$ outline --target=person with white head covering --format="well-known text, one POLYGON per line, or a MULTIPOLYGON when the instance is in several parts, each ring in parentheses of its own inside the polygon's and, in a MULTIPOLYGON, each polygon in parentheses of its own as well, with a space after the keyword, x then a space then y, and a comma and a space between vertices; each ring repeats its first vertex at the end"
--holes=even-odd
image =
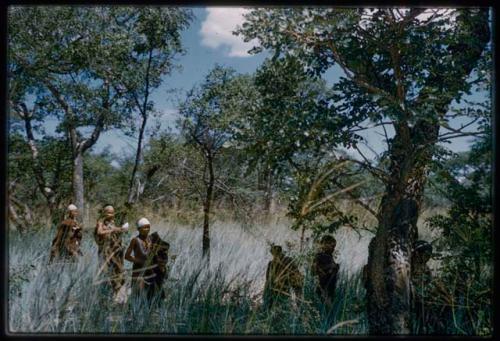
POLYGON ((138 220, 136 225, 139 233, 137 236, 132 239, 125 254, 125 259, 133 263, 132 274, 132 285, 134 296, 144 291, 152 283, 151 279, 154 275, 151 269, 146 269, 151 266, 151 259, 150 254, 152 243, 149 233, 151 225, 147 218, 142 218, 138 220))
POLYGON ((94 237, 98 246, 99 264, 99 274, 102 272, 107 272, 111 279, 109 281, 112 287, 114 295, 118 293, 120 289, 125 282, 123 276, 123 256, 122 233, 128 230, 128 224, 125 224, 121 227, 116 227, 114 218, 116 213, 112 205, 107 205, 103 208, 101 216, 98 220, 94 232, 94 237))
POLYGON ((80 255, 82 255, 80 248, 82 237, 81 227, 76 219, 79 213, 77 208, 74 204, 70 204, 67 208, 67 218, 62 221, 58 226, 56 235, 52 242, 49 261, 52 262, 57 259, 62 259, 72 261, 76 261, 80 255))

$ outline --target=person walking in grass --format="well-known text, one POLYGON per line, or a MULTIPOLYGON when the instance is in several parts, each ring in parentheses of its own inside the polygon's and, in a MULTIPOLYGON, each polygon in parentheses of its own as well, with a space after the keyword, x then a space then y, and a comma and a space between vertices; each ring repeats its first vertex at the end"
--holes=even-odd
POLYGON ((50 253, 49 263, 50 263, 56 260, 68 260, 72 262, 76 261, 82 254, 80 247, 82 238, 82 229, 76 219, 79 213, 77 207, 71 203, 67 208, 67 218, 62 221, 58 226, 56 235, 52 242, 50 253))
POLYGON ((103 272, 108 274, 110 277, 109 282, 112 288, 115 297, 125 283, 123 276, 123 258, 122 235, 128 228, 128 222, 121 227, 115 226, 115 211, 113 207, 108 205, 103 208, 101 217, 98 220, 95 228, 94 235, 98 247, 99 265, 99 274, 103 272))
POLYGON ((153 278, 155 275, 151 268, 152 264, 152 241, 149 233, 151 225, 147 218, 140 218, 137 222, 138 235, 131 240, 125 254, 125 259, 128 261, 133 263, 132 272, 132 292, 134 296, 136 296, 150 291, 150 288, 153 284, 153 278))
POLYGON ((168 274, 168 270, 167 266, 168 260, 168 252, 170 247, 169 243, 161 239, 157 232, 151 234, 152 247, 151 254, 152 264, 156 265, 151 269, 155 276, 152 279, 152 283, 149 290, 148 294, 150 298, 158 294, 161 300, 165 298, 165 292, 163 288, 163 284, 167 278, 168 274))
POLYGON ((271 248, 272 259, 268 264, 266 272, 266 278, 263 297, 264 303, 264 307, 269 308, 277 304, 280 305, 289 302, 292 290, 298 298, 302 291, 303 277, 295 263, 292 259, 284 254, 281 246, 277 245, 272 245, 271 248))
POLYGON ((329 311, 333 304, 339 269, 339 265, 334 260, 333 254, 336 247, 336 239, 331 235, 326 235, 321 238, 319 251, 315 255, 312 268, 312 272, 317 278, 318 282, 316 290, 317 295, 322 299, 329 311))

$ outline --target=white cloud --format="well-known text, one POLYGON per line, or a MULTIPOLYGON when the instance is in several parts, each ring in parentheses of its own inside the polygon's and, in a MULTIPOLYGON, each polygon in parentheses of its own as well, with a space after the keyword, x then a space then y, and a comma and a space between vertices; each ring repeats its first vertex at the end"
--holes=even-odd
POLYGON ((241 25, 244 21, 243 15, 251 10, 238 7, 210 7, 206 9, 208 13, 207 17, 201 26, 200 34, 202 38, 202 45, 215 49, 222 47, 223 48, 229 49, 228 56, 233 57, 249 57, 252 56, 246 52, 258 43, 254 41, 245 43, 242 37, 233 35, 232 32, 236 29, 237 25, 241 25))

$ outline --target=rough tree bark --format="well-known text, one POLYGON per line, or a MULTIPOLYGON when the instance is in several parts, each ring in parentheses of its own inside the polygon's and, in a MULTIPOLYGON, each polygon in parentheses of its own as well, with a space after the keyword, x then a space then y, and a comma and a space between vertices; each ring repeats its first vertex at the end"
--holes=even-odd
POLYGON ((412 246, 418 237, 417 222, 421 206, 424 185, 426 180, 426 166, 432 157, 431 148, 437 141, 439 125, 417 124, 413 130, 405 125, 400 125, 395 137, 391 152, 390 178, 386 186, 386 191, 380 205, 378 215, 379 225, 376 235, 370 243, 369 250, 367 300, 367 310, 370 329, 370 334, 376 335, 399 334, 411 334, 410 315, 410 289, 411 255, 412 246), (416 135, 420 135, 425 138, 415 140, 416 135))
POLYGON ((73 160, 72 186, 73 192, 73 197, 74 203, 82 213, 82 216, 84 216, 85 209, 84 208, 84 186, 83 163, 83 154, 80 148, 78 148, 74 151, 73 160))
MULTIPOLYGON (((442 95, 435 107, 436 121, 418 120, 412 128, 403 120, 396 124, 395 129, 396 133, 389 153, 390 157, 389 178, 378 212, 379 225, 376 235, 370 243, 369 250, 367 292, 367 310, 370 335, 407 334, 412 333, 411 318, 410 274, 411 270, 411 252, 413 244, 418 237, 417 222, 420 211, 424 187, 427 177, 427 166, 431 160, 434 147, 438 141, 439 133, 439 120, 446 112, 456 93, 442 95)), ((484 9, 478 15, 480 20, 470 27, 469 36, 458 42, 458 46, 450 46, 450 50, 463 51, 456 59, 456 64, 461 66, 461 78, 464 82, 476 65, 490 37, 488 19, 488 10, 484 9)), ((394 69, 397 77, 398 68, 394 69)), ((422 102, 426 100, 423 94, 422 102)))

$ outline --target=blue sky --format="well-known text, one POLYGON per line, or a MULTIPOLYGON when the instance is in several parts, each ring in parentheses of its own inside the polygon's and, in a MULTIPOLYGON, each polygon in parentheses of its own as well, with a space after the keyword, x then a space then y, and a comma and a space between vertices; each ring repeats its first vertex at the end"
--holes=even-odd
MULTIPOLYGON (((245 10, 241 8, 221 7, 191 7, 196 17, 189 29, 182 33, 182 40, 187 53, 177 58, 182 70, 175 70, 172 74, 165 77, 162 86, 153 93, 152 99, 155 103, 155 108, 161 113, 160 117, 150 119, 146 136, 158 130, 157 127, 160 123, 160 129, 174 128, 177 117, 177 101, 183 97, 186 91, 190 89, 196 84, 202 81, 204 77, 216 63, 233 68, 239 73, 251 73, 262 63, 267 54, 250 55, 246 52, 252 47, 253 43, 244 43, 241 38, 231 34, 238 24, 241 24, 243 19, 241 15, 245 10), (176 89, 175 93, 169 93, 169 89, 176 89)), ((133 155, 137 142, 136 138, 129 137, 117 130, 104 132, 94 147, 92 152, 100 152, 105 149, 109 149, 113 153, 119 155, 133 155)), ((364 135, 372 149, 380 153, 384 150, 386 146, 381 135, 384 131, 380 128, 371 130, 364 135)), ((470 138, 461 138, 446 146, 456 152, 468 149, 470 138)), ((324 76, 330 84, 342 74, 339 68, 333 68, 324 76)), ((369 148, 361 147, 363 153, 370 158, 374 155, 369 148)), ((47 130, 51 132, 57 123, 53 121, 46 124, 47 130)), ((454 127, 466 122, 456 121, 454 127)))
MULTIPOLYGON (((181 70, 175 70, 172 74, 165 77, 163 85, 154 92, 152 99, 155 103, 155 107, 163 114, 160 120, 162 129, 175 127, 177 100, 196 84, 202 81, 205 76, 216 63, 233 68, 239 73, 253 73, 265 58, 266 54, 262 53, 254 57, 246 53, 253 45, 244 43, 240 38, 232 35, 231 30, 242 20, 241 9, 226 7, 208 11, 204 8, 196 7, 191 7, 196 18, 192 23, 189 29, 182 33, 182 40, 187 54, 177 57, 181 70), (177 89, 174 93, 168 93, 169 89, 177 89)), ((94 149, 97 153, 108 146, 113 153, 122 154, 134 153, 136 140, 126 136, 118 131, 111 131, 103 134, 94 149)), ((158 119, 154 119, 149 122, 148 127, 155 127, 158 119)))

